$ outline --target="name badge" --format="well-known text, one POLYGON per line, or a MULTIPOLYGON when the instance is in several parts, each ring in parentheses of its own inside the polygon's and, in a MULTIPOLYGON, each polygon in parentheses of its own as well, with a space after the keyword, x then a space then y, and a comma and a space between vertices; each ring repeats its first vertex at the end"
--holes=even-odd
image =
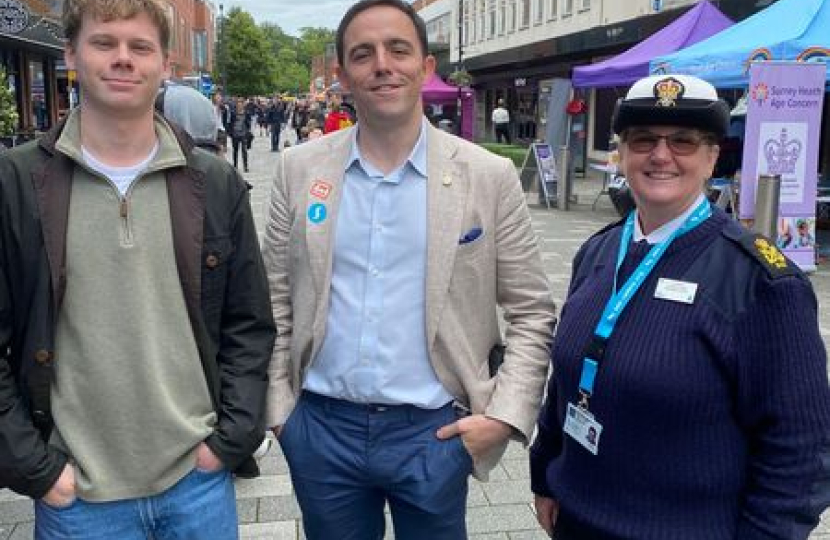
POLYGON ((655 292, 655 298, 688 304, 693 304, 699 284, 663 278, 659 278, 655 292))
POLYGON ((581 408, 569 403, 567 409, 564 427, 564 432, 570 436, 590 452, 594 455, 598 455, 598 449, 600 437, 603 427, 596 421, 591 413, 581 408))

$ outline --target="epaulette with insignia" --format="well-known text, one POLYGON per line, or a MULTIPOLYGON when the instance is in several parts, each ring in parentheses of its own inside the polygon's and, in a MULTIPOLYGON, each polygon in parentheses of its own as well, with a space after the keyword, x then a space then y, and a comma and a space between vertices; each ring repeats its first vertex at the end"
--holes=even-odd
POLYGON ((771 278, 775 279, 787 276, 797 275, 801 273, 800 269, 781 252, 771 240, 761 234, 749 231, 745 231, 738 240, 743 249, 763 266, 771 278))

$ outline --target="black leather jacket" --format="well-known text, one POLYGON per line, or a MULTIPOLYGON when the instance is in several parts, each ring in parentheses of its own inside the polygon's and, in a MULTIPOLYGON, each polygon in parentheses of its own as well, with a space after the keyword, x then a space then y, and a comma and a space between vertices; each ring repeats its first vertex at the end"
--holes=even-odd
MULTIPOLYGON (((188 136, 176 131, 188 165, 166 171, 176 262, 187 309, 218 420, 216 430, 204 441, 230 470, 256 468, 250 456, 265 436, 264 413, 268 365, 276 332, 270 307, 268 287, 250 207, 247 185, 225 161, 194 147, 188 136)), ((45 495, 60 474, 68 457, 46 443, 53 426, 50 405, 50 386, 54 376, 53 364, 60 361, 60 351, 55 351, 56 323, 66 285, 65 246, 73 162, 54 148, 64 124, 59 125, 42 138, 0 154, 0 485, 37 499, 45 495)))

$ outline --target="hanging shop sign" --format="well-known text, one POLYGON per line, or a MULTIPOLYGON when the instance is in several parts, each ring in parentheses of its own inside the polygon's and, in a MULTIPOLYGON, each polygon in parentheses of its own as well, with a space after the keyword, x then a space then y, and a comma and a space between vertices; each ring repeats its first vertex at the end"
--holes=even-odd
POLYGON ((0 33, 13 34, 17 34, 21 32, 28 26, 30 18, 30 13, 27 7, 23 3, 18 0, 0 0, 0 33))

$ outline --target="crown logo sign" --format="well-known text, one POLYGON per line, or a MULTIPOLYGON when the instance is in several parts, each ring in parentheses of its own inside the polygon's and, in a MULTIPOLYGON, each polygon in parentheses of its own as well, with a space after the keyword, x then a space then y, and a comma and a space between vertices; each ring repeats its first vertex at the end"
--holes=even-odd
POLYGON ((767 163, 769 174, 794 174, 796 169, 796 165, 801 154, 803 146, 802 142, 797 139, 788 139, 787 128, 782 128, 778 140, 772 138, 767 140, 764 144, 764 153, 767 163))
POLYGON ((670 77, 657 82, 654 87, 654 94, 657 99, 656 106, 671 107, 675 106, 678 98, 682 97, 685 90, 684 85, 676 79, 670 77))

